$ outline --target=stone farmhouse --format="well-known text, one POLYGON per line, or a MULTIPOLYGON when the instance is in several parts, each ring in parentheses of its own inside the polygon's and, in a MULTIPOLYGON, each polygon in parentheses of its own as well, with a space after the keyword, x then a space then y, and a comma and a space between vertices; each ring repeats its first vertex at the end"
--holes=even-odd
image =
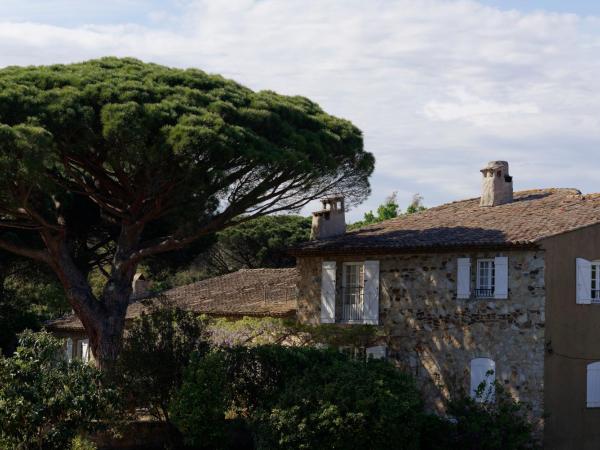
POLYGON ((482 197, 450 203, 346 233, 343 198, 325 198, 323 210, 313 214, 313 241, 293 250, 299 275, 297 317, 300 322, 338 324, 341 328, 367 323, 381 328, 380 352, 416 377, 424 392, 429 408, 443 413, 444 401, 458 390, 473 393, 483 380, 498 380, 515 397, 530 404, 546 448, 567 449, 600 448, 600 252, 600 194, 584 195, 576 189, 541 189, 514 193, 508 163, 496 160, 483 168, 482 197))
MULTIPOLYGON (((140 275, 136 275, 133 284, 133 293, 126 314, 126 326, 159 303, 210 316, 224 317, 233 320, 245 317, 294 317, 296 310, 296 295, 297 273, 294 268, 285 269, 245 269, 229 274, 204 280, 198 282, 164 291, 157 295, 152 295, 149 290, 149 282, 140 275)), ((78 358, 89 362, 93 358, 90 350, 88 337, 81 322, 75 315, 71 314, 63 318, 51 321, 46 324, 46 329, 58 336, 66 340, 65 350, 67 359, 78 358)))

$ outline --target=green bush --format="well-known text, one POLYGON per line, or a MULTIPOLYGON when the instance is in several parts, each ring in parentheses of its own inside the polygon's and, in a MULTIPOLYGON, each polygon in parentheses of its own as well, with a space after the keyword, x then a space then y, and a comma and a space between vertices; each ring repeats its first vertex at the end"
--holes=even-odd
MULTIPOLYGON (((480 397, 476 400, 466 395, 448 402, 447 411, 449 418, 430 416, 424 421, 422 432, 423 439, 422 448, 426 450, 509 450, 532 449, 536 444, 532 434, 533 428, 527 417, 528 409, 527 405, 514 400, 499 382, 495 382, 495 399, 489 402, 480 397)), ((480 387, 478 392, 483 393, 487 389, 480 387)))
POLYGON ((204 354, 208 349, 205 328, 205 322, 192 313, 175 308, 165 303, 160 302, 153 305, 149 314, 144 314, 134 322, 129 330, 116 367, 115 376, 128 398, 128 406, 147 408, 149 413, 158 419, 169 421, 168 406, 175 391, 180 387, 185 369, 193 353, 204 354))
POLYGON ((257 449, 281 449, 335 448, 348 449, 418 448, 421 411, 420 398, 412 380, 389 364, 381 361, 355 361, 336 351, 274 346, 260 346, 252 348, 235 348, 219 350, 204 358, 196 358, 187 371, 184 384, 172 404, 172 417, 189 444, 211 448, 223 443, 227 415, 245 419, 254 434, 257 449), (219 424, 217 434, 209 424, 210 420, 219 424))
POLYGON ((20 335, 19 344, 13 356, 9 358, 0 356, 0 448, 21 449, 61 449, 69 448, 74 437, 79 434, 96 430, 107 425, 107 421, 117 419, 119 411, 119 400, 116 390, 106 386, 101 372, 95 368, 78 361, 67 362, 63 357, 63 345, 61 341, 44 332, 39 333, 25 332, 20 335))

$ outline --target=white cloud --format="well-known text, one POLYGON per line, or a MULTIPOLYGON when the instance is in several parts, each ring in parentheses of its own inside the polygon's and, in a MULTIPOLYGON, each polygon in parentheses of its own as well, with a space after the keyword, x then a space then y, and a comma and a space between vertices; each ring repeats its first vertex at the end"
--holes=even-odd
POLYGON ((478 195, 480 166, 489 159, 510 159, 517 187, 578 186, 585 191, 600 191, 595 169, 600 139, 600 19, 569 14, 505 12, 470 1, 414 0, 347 0, 231 0, 174 1, 173 7, 155 1, 144 11, 141 1, 127 2, 129 9, 120 16, 118 2, 109 0, 112 16, 102 15, 102 22, 90 22, 91 12, 79 24, 73 18, 44 23, 40 16, 23 23, 24 11, 0 22, 0 65, 69 62, 107 55, 130 56, 175 66, 192 66, 231 77, 256 89, 271 89, 288 94, 301 94, 316 100, 329 112, 351 119, 364 131, 366 146, 379 159, 373 181, 374 195, 363 209, 374 209, 391 191, 398 190, 401 203, 409 203, 411 192, 421 192, 427 205, 478 195), (139 10, 139 22, 131 13, 134 4, 139 10))

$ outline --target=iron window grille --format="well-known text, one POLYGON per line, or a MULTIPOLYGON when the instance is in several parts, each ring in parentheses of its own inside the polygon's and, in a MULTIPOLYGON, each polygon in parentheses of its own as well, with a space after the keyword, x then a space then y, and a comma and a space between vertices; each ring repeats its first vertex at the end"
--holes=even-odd
POLYGON ((364 318, 364 263, 344 263, 343 267, 342 300, 342 309, 341 322, 346 323, 353 323, 362 322, 364 318))

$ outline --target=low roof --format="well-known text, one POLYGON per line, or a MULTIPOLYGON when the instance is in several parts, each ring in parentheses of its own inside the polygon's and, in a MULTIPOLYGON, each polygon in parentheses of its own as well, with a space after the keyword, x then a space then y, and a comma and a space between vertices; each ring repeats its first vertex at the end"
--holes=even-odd
MULTIPOLYGON (((245 269, 229 274, 204 280, 198 282, 164 291, 159 296, 136 301, 130 304, 127 310, 126 319, 130 320, 140 316, 143 312, 148 311, 157 302, 164 302, 182 309, 204 314, 219 316, 262 316, 281 317, 293 315, 296 309, 296 292, 297 272, 295 268, 283 269, 245 269)), ((47 329, 57 331, 83 331, 83 325, 74 314, 63 318, 51 321, 46 324, 47 329)))
POLYGON ((512 203, 491 207, 481 207, 479 198, 449 203, 410 215, 405 215, 348 232, 341 236, 305 243, 292 251, 297 255, 314 255, 332 253, 399 252, 412 250, 442 248, 479 247, 535 246, 541 239, 600 223, 600 194, 583 195, 577 189, 544 189, 516 192, 512 203))

